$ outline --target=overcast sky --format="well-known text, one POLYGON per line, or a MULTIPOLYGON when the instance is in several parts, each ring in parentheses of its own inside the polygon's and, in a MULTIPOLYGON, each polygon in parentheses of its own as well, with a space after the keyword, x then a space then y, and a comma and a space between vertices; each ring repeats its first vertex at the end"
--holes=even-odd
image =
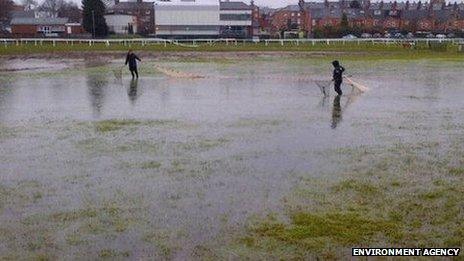
MULTIPOLYGON (((284 7, 290 4, 298 4, 298 0, 255 0, 255 3, 260 6, 277 7, 284 7)), ((70 0, 76 3, 80 6, 82 1, 83 0, 70 0)), ((246 3, 250 3, 250 0, 229 0, 232 1, 242 1, 246 3)), ((19 3, 22 1, 20 0, 15 0, 15 2, 19 3)), ((45 0, 38 0, 39 4, 45 0)), ((317 0, 310 0, 313 1, 319 1, 317 0)), ((324 0, 318 0, 322 2, 324 0)), ((462 0, 458 0, 459 3, 462 0)), ((128 1, 126 0, 120 0, 123 1, 128 1)), ((147 0, 150 1, 154 1, 152 0, 147 0)), ((375 1, 376 0, 372 1, 375 2, 375 1)), ((390 0, 393 1, 395 0, 390 0)))

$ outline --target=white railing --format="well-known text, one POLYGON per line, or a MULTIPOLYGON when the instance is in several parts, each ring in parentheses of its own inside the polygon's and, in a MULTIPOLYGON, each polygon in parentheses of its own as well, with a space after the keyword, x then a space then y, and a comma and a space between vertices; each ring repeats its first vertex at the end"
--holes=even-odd
POLYGON ((267 46, 271 44, 278 44, 282 45, 291 44, 297 45, 304 44, 309 44, 313 45, 320 44, 324 44, 328 45, 335 44, 356 43, 359 44, 364 43, 379 44, 414 43, 427 43, 434 42, 443 43, 445 42, 460 45, 464 44, 464 38, 421 38, 405 39, 383 38, 377 38, 335 39, 264 39, 260 40, 248 39, 235 39, 231 38, 209 39, 184 39, 174 40, 158 38, 115 39, 79 39, 57 38, 5 38, 0 40, 0 44, 7 45, 17 45, 30 44, 37 45, 50 44, 55 45, 59 43, 72 45, 77 44, 86 44, 90 46, 97 44, 103 44, 110 46, 115 44, 128 46, 135 45, 142 45, 157 44, 165 46, 170 44, 188 47, 197 47, 201 45, 212 45, 219 43, 229 45, 235 45, 249 43, 257 44, 261 43, 267 46))

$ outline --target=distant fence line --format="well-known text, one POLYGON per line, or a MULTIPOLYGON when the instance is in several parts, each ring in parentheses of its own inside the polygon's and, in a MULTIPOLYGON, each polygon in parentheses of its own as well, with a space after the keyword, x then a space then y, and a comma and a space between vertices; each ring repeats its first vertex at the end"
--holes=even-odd
POLYGON ((176 40, 157 38, 116 39, 80 39, 58 38, 5 38, 0 40, 6 47, 9 45, 19 45, 28 44, 41 45, 45 43, 50 44, 54 46, 58 43, 63 43, 71 45, 78 44, 87 44, 91 46, 95 44, 104 44, 108 46, 116 44, 129 46, 135 44, 143 45, 156 44, 160 44, 166 46, 170 44, 188 47, 198 47, 201 45, 212 45, 216 43, 220 43, 228 45, 235 45, 249 43, 257 44, 262 43, 267 46, 270 44, 279 44, 283 46, 286 44, 293 44, 297 45, 302 44, 325 44, 327 45, 345 43, 355 43, 359 44, 364 43, 380 44, 415 43, 449 43, 459 45, 464 45, 464 38, 418 38, 406 39, 384 38, 365 38, 345 39, 341 38, 319 39, 263 39, 259 40, 249 39, 235 39, 231 38, 211 39, 180 39, 176 40))

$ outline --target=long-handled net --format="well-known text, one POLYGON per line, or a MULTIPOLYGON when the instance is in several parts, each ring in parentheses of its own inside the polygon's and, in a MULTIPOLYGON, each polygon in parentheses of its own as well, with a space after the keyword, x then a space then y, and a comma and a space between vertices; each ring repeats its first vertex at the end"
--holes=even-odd
POLYGON ((332 82, 333 81, 323 80, 314 80, 315 84, 320 88, 321 92, 324 96, 329 96, 330 92, 330 86, 332 82))
POLYGON ((344 77, 349 85, 350 85, 355 88, 359 91, 363 93, 364 92, 368 91, 369 89, 368 87, 364 85, 353 80, 352 78, 344 76, 344 77))
POLYGON ((118 80, 122 80, 122 71, 124 67, 125 66, 120 66, 122 67, 118 67, 114 69, 113 68, 114 77, 118 80))

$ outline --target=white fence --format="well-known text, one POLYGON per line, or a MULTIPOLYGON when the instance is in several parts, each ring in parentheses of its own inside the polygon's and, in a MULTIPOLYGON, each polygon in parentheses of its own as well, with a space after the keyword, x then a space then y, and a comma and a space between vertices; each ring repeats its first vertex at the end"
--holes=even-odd
POLYGON ((464 38, 425 38, 404 39, 382 38, 369 38, 365 39, 361 38, 353 39, 264 39, 260 40, 244 39, 231 39, 227 38, 215 39, 183 39, 175 40, 156 38, 119 39, 88 39, 46 38, 17 38, 19 39, 8 38, 4 39, 0 39, 0 43, 7 47, 10 45, 16 45, 31 44, 35 45, 52 44, 54 47, 57 43, 70 45, 79 44, 86 44, 90 46, 97 44, 105 44, 106 46, 117 45, 126 45, 124 46, 138 45, 145 46, 143 45, 157 44, 167 46, 171 44, 188 47, 198 47, 201 45, 212 45, 216 44, 235 45, 250 43, 257 44, 261 43, 267 46, 271 44, 289 45, 312 44, 310 45, 323 44, 329 45, 334 44, 356 43, 357 44, 366 43, 390 45, 388 44, 409 43, 415 43, 413 44, 434 42, 441 43, 450 43, 456 45, 464 45, 464 38))

